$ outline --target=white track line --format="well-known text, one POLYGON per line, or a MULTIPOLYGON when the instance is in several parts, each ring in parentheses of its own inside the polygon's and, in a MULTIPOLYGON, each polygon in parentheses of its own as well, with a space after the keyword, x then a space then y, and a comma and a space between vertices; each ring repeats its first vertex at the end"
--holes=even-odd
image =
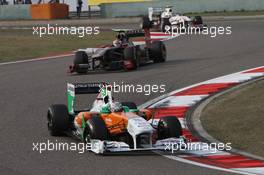
POLYGON ((60 58, 72 56, 75 54, 64 54, 62 55, 52 56, 42 57, 34 59, 30 59, 26 60, 16 61, 8 62, 0 63, 0 66, 7 65, 22 63, 25 63, 38 61, 42 61, 50 59, 60 58))

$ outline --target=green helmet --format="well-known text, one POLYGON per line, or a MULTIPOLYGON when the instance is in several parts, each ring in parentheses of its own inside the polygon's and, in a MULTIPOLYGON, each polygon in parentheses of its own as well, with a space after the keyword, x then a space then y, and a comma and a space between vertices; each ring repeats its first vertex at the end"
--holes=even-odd
POLYGON ((101 113, 109 114, 110 112, 110 105, 108 104, 106 105, 104 105, 101 110, 101 113))

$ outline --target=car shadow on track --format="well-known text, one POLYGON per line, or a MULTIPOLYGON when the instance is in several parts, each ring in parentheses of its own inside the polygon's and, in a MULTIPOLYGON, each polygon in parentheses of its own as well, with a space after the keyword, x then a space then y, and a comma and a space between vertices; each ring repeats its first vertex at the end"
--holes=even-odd
POLYGON ((140 66, 140 68, 136 70, 127 71, 123 70, 112 70, 106 71, 108 70, 92 71, 87 73, 79 74, 78 73, 70 74, 72 76, 76 76, 91 75, 108 74, 126 73, 142 72, 147 71, 153 69, 160 69, 165 68, 168 66, 174 66, 191 62, 205 61, 213 58, 207 57, 208 58, 204 57, 200 58, 185 58, 169 60, 163 63, 158 63, 156 64, 150 63, 140 66))
POLYGON ((165 69, 169 67, 178 66, 182 64, 189 64, 191 62, 196 62, 205 61, 213 58, 207 57, 202 57, 200 58, 185 58, 175 59, 167 60, 167 61, 163 63, 149 64, 141 67, 137 70, 134 71, 143 71, 141 72, 145 71, 158 69, 165 69))

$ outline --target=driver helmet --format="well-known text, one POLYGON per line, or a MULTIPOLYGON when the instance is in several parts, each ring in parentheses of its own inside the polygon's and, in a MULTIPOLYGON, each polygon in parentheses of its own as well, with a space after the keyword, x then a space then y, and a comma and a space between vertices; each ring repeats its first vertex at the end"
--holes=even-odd
POLYGON ((172 14, 172 8, 170 7, 165 7, 165 10, 164 11, 168 14, 172 14))
POLYGON ((172 13, 172 8, 168 7, 166 7, 165 10, 167 13, 172 13))
POLYGON ((113 41, 113 45, 117 47, 118 46, 122 46, 120 45, 127 44, 128 43, 128 39, 126 35, 124 34, 126 33, 121 33, 123 32, 119 33, 116 35, 116 40, 113 41))
POLYGON ((105 104, 108 104, 109 100, 109 96, 108 95, 103 98, 105 104))
POLYGON ((122 41, 123 40, 124 40, 126 36, 125 35, 124 33, 118 33, 116 37, 117 39, 122 41))

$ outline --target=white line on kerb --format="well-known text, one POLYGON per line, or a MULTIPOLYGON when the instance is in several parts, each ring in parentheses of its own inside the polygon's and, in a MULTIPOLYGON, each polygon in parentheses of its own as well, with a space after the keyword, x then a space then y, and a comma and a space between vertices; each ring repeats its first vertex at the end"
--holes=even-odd
MULTIPOLYGON (((224 79, 226 76, 235 75, 235 76, 244 73, 242 72, 247 72, 253 70, 261 68, 264 68, 264 66, 261 66, 257 67, 230 74, 216 78, 205 81, 188 86, 171 92, 163 95, 144 103, 145 104, 140 105, 139 108, 146 108, 154 104, 159 102, 168 97, 174 94, 185 90, 191 88, 195 87, 200 85, 208 82, 217 79, 224 79)), ((230 169, 209 165, 202 163, 197 162, 185 159, 178 156, 170 156, 162 155, 162 154, 158 152, 154 152, 156 153, 163 156, 168 158, 174 160, 185 163, 198 166, 212 169, 219 170, 227 172, 236 173, 246 175, 257 175, 257 174, 250 172, 248 171, 250 170, 245 171, 245 169, 243 172, 243 168, 235 169, 230 168, 230 169)), ((253 79, 264 75, 262 74, 263 75, 253 76, 250 78, 253 79)), ((252 73, 248 73, 246 74, 250 74, 252 73)))

